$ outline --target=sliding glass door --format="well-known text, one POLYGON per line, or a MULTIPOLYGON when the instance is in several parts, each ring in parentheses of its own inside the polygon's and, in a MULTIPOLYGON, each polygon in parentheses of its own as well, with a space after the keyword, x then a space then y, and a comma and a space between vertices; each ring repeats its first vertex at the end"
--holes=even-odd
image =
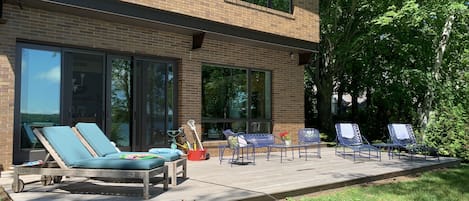
POLYGON ((137 137, 135 147, 141 150, 146 150, 152 147, 168 147, 168 137, 166 133, 167 129, 175 129, 172 121, 173 117, 174 101, 173 94, 173 82, 172 77, 173 63, 155 60, 147 60, 139 59, 135 61, 136 67, 136 73, 134 77, 136 81, 135 85, 137 96, 135 108, 138 114, 136 118, 137 122, 138 133, 141 133, 137 137))
POLYGON ((16 98, 22 101, 15 101, 15 124, 14 129, 15 133, 13 143, 13 149, 15 150, 14 161, 24 161, 33 158, 42 159, 45 155, 42 144, 36 138, 32 131, 28 126, 47 126, 59 124, 63 116, 61 108, 61 77, 62 73, 61 64, 61 52, 58 48, 53 48, 37 46, 29 46, 18 49, 17 54, 22 58, 17 60, 16 65, 21 66, 21 70, 16 72, 16 98))
POLYGON ((108 55, 104 52, 92 51, 26 44, 19 43, 18 48, 18 54, 16 80, 14 142, 14 164, 26 161, 43 159, 45 153, 41 144, 30 130, 24 128, 63 125, 73 126, 78 122, 95 122, 114 143, 123 150, 143 151, 153 147, 168 147, 167 129, 176 129, 175 115, 176 111, 176 89, 174 79, 175 75, 174 70, 175 63, 171 60, 145 59, 132 56, 114 55, 108 55))

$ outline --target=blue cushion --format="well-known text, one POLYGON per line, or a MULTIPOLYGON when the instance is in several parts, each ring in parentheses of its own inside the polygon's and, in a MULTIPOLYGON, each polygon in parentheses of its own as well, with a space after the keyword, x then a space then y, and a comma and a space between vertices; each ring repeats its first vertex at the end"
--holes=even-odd
POLYGON ((246 141, 252 144, 256 147, 269 147, 267 146, 272 145, 276 142, 275 141, 273 134, 260 134, 255 133, 257 134, 244 134, 244 137, 246 141))
POLYGON ((76 168, 80 168, 103 169, 112 169, 133 170, 147 170, 162 166, 163 166, 165 161, 162 159, 157 158, 141 160, 130 160, 114 158, 98 157, 99 158, 94 158, 86 160, 79 161, 73 164, 72 167, 76 168))
POLYGON ((161 154, 168 153, 172 155, 173 155, 177 154, 180 158, 181 155, 186 155, 182 151, 178 149, 166 148, 152 148, 147 151, 155 154, 161 154))
POLYGON ((158 155, 162 157, 163 157, 163 158, 166 162, 175 161, 173 160, 178 160, 180 158, 179 154, 175 153, 158 153, 160 154, 156 154, 158 155))
POLYGON ((45 127, 41 130, 44 136, 50 144, 67 166, 70 166, 76 162, 94 158, 91 154, 86 148, 80 141, 73 131, 69 126, 57 126, 53 127, 45 127))
POLYGON ((105 156, 109 154, 119 153, 118 152, 107 137, 95 123, 81 123, 81 122, 74 125, 84 138, 97 154, 99 156, 105 156))

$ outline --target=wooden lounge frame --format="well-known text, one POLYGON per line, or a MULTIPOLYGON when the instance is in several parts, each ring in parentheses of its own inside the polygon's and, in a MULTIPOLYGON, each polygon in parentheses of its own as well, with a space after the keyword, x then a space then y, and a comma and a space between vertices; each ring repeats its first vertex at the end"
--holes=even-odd
MULTIPOLYGON (((68 167, 59 155, 52 147, 47 140, 39 130, 36 127, 33 131, 36 136, 47 150, 49 155, 55 160, 56 166, 54 167, 15 167, 14 171, 12 188, 14 192, 22 192, 25 183, 19 179, 19 175, 28 175, 32 174, 54 176, 52 177, 61 176, 68 176, 87 177, 91 178, 95 177, 106 178, 124 178, 141 179, 143 184, 143 199, 149 199, 149 191, 150 179, 158 175, 163 174, 163 180, 156 183, 163 183, 163 190, 168 190, 168 168, 166 165, 148 170, 133 170, 111 169, 97 169, 75 168, 68 167)), ((45 164, 49 164, 46 157, 45 164)))

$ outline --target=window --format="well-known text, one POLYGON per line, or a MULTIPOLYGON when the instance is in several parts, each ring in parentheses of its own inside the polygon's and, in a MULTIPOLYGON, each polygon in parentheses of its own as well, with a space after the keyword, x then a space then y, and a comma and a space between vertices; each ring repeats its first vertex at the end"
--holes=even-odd
POLYGON ((267 71, 263 71, 247 69, 226 67, 215 65, 207 65, 202 65, 202 125, 204 132, 204 140, 217 140, 224 139, 222 131, 226 129, 231 129, 236 132, 243 132, 270 133, 271 117, 271 73, 267 71))
MULTIPOLYGON (((45 126, 54 125, 60 123, 60 105, 61 67, 61 52, 53 49, 39 49, 23 48, 21 52, 21 84, 20 125, 45 126)), ((23 149, 31 149, 42 148, 42 146, 35 137, 31 130, 25 127, 21 126, 21 142, 20 147, 23 149)))
POLYGON ((241 0, 243 1, 251 3, 258 5, 263 6, 277 10, 289 13, 292 13, 292 0, 241 0))

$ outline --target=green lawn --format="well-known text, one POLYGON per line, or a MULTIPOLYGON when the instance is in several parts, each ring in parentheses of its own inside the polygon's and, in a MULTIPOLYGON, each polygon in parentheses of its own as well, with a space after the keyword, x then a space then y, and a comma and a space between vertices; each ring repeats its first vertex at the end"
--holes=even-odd
POLYGON ((362 201, 360 200, 369 201, 469 201, 469 164, 463 164, 456 168, 452 168, 441 171, 428 172, 421 175, 417 180, 364 187, 351 187, 339 192, 323 195, 316 197, 303 197, 300 199, 295 199, 287 198, 288 201, 362 201))

